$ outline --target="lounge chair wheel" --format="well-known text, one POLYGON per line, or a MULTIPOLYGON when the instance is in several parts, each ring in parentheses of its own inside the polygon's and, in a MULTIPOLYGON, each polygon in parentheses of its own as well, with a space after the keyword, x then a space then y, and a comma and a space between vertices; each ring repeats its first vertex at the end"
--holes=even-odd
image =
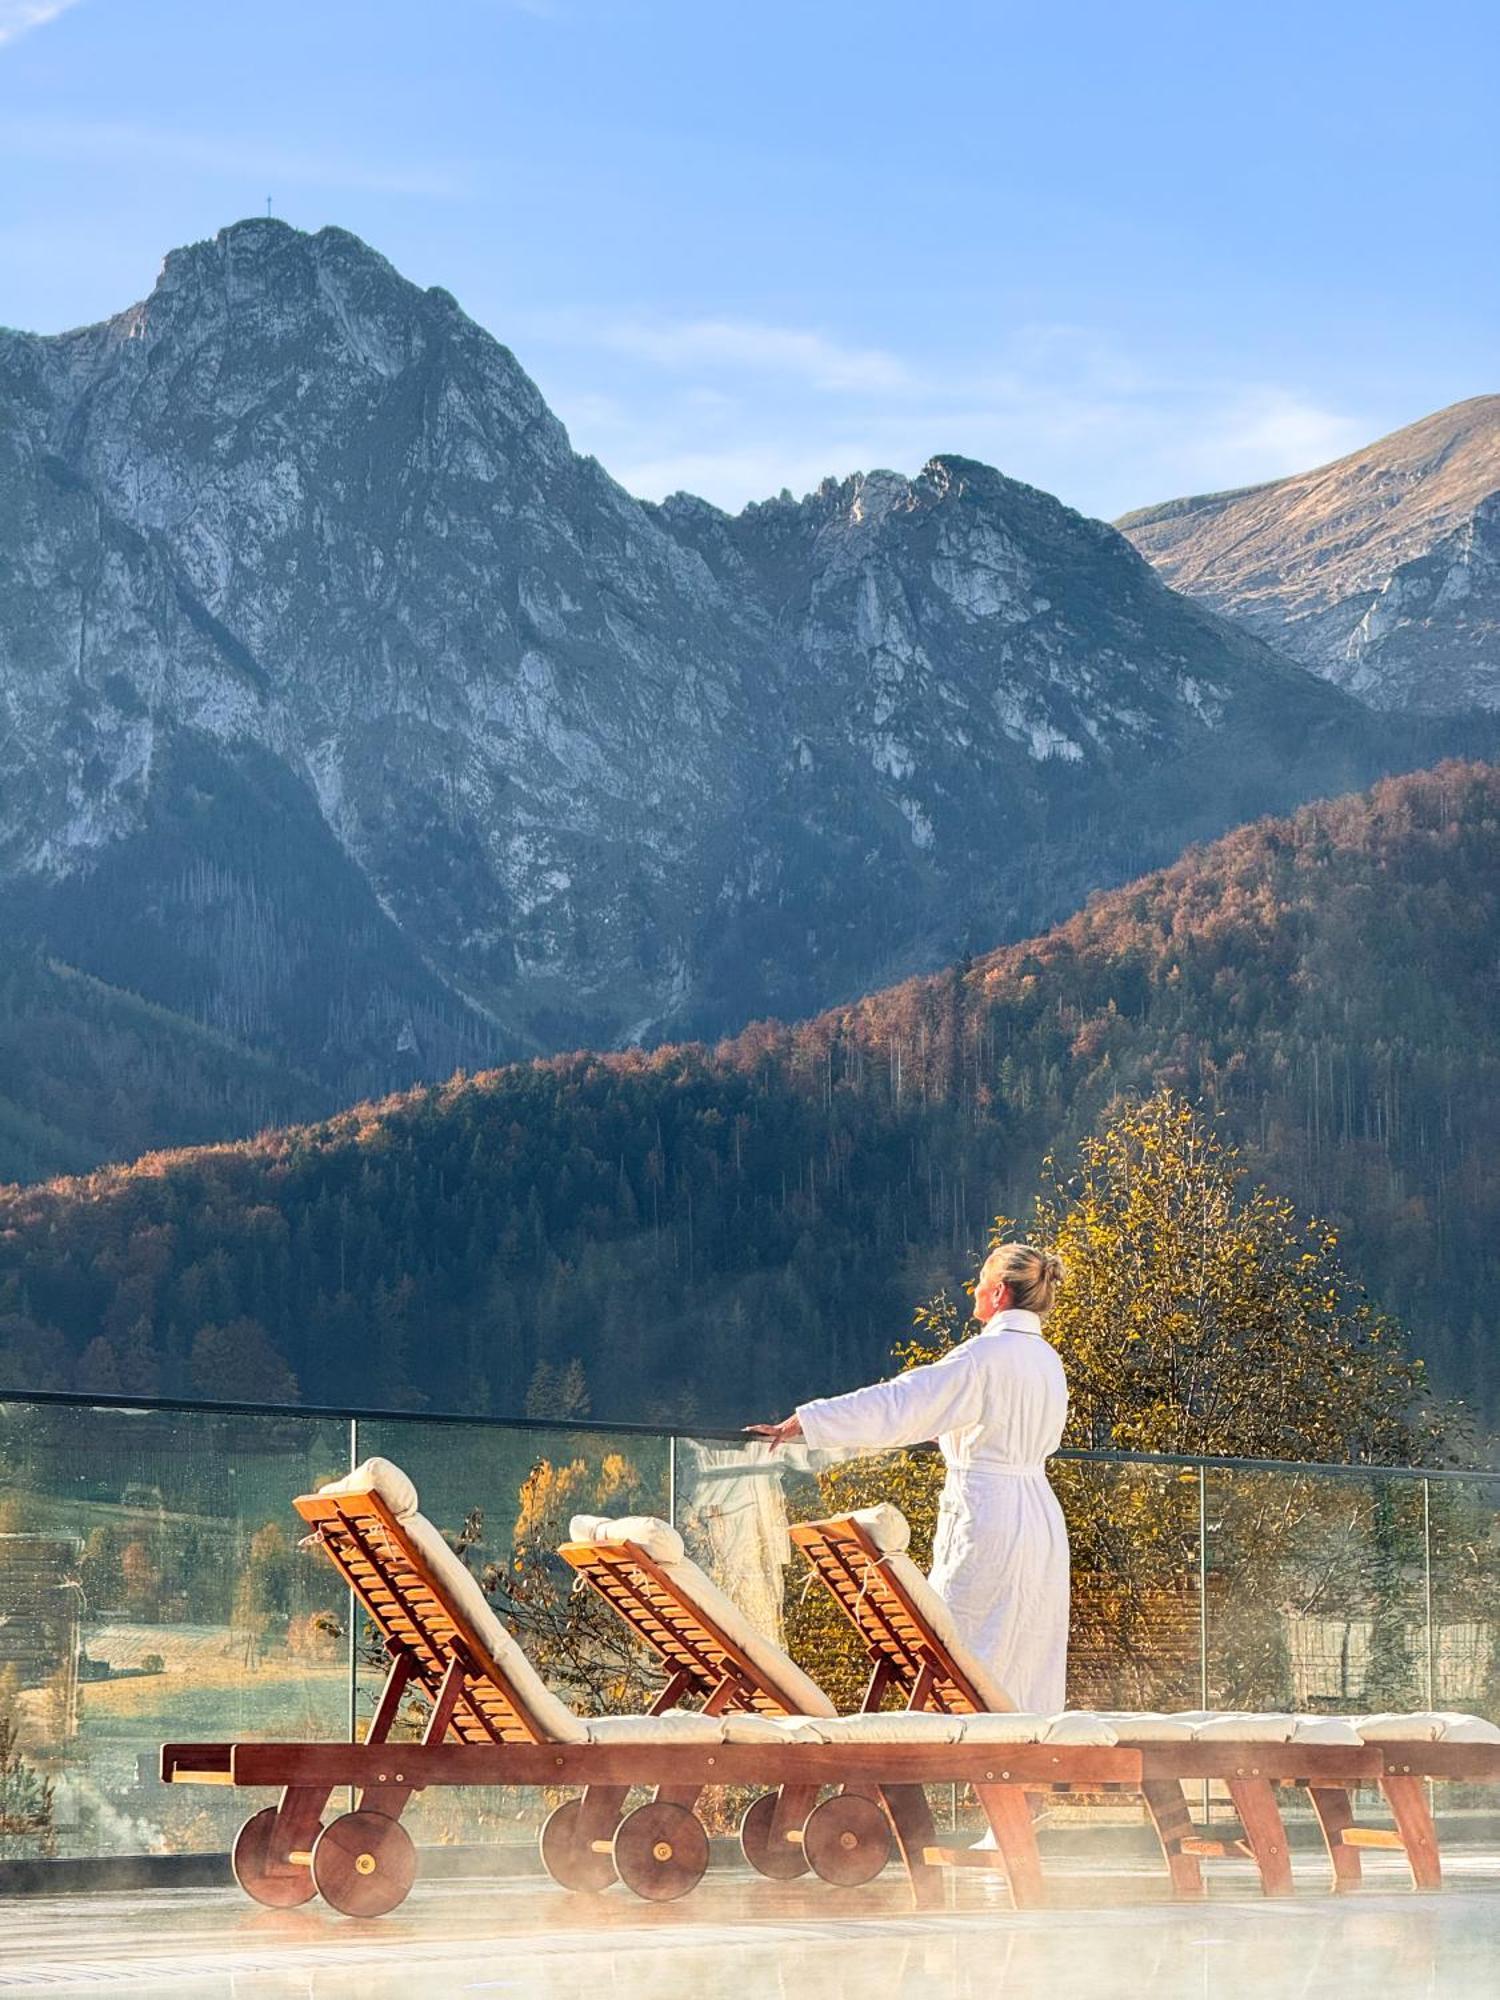
POLYGON ((398 1906, 409 1892, 417 1871, 416 1850, 410 1836, 398 1821, 378 1811, 363 1809, 341 1815, 322 1830, 312 1848, 311 1877, 316 1890, 332 1908, 347 1916, 370 1917, 382 1915, 398 1906))
POLYGON ((232 1869, 238 1885, 252 1899, 268 1907, 279 1908, 295 1907, 310 1901, 316 1893, 309 1866, 296 1864, 272 1872, 269 1857, 271 1838, 278 1815, 277 1807, 265 1807, 244 1821, 235 1838, 231 1856, 232 1869))
POLYGON ((613 1844, 614 1864, 620 1879, 636 1894, 648 1900, 672 1900, 688 1893, 703 1877, 709 1861, 709 1838, 695 1814, 681 1806, 660 1801, 643 1805, 625 1816, 616 1831, 613 1844))
POLYGON ((772 1827, 779 1794, 773 1792, 762 1795, 753 1801, 743 1816, 739 1831, 740 1844, 745 1860, 760 1874, 773 1880, 792 1880, 806 1872, 808 1863, 800 1841, 772 1842, 772 1827))
POLYGON ((803 1848, 809 1866, 824 1881, 837 1886, 857 1887, 874 1879, 886 1866, 891 1854, 891 1829, 885 1813, 872 1799, 842 1793, 824 1800, 811 1811, 803 1830, 803 1848))
POLYGON ((547 1874, 562 1887, 575 1892, 596 1893, 609 1888, 617 1879, 612 1853, 607 1849, 602 1852, 581 1838, 579 1829, 582 1801, 574 1797, 552 1810, 542 1827, 539 1838, 540 1857, 547 1874))

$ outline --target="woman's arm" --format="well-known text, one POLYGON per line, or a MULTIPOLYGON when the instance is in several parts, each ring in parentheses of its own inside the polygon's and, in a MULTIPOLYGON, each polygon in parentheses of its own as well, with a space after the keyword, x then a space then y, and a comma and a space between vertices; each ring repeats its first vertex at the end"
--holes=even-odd
POLYGON ((780 1424, 747 1427, 776 1446, 800 1435, 814 1449, 885 1450, 923 1442, 977 1418, 981 1413, 980 1385, 973 1361, 973 1342, 964 1342, 938 1361, 844 1395, 807 1402, 780 1424))

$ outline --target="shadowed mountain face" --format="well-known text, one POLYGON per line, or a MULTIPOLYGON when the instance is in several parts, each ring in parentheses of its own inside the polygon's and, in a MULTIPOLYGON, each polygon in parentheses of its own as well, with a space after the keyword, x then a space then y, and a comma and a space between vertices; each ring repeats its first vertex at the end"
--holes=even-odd
POLYGON ((152 297, 110 322, 59 337, 0 334, 0 917, 66 962, 284 1060, 345 1097, 504 1054, 729 1029, 760 1013, 797 1014, 1046 922, 1197 835, 1366 775, 1370 752, 1357 706, 1163 584, 1121 536, 980 465, 942 457, 913 480, 871 473, 729 518, 692 499, 646 507, 579 455, 514 358, 439 291, 419 291, 351 235, 253 220, 168 257, 152 297))
POLYGON ((1243 490, 1174 501, 1127 515, 1117 524, 1172 586, 1248 623, 1263 638, 1377 708, 1443 712, 1500 707, 1500 395, 1460 402, 1317 471, 1243 490))

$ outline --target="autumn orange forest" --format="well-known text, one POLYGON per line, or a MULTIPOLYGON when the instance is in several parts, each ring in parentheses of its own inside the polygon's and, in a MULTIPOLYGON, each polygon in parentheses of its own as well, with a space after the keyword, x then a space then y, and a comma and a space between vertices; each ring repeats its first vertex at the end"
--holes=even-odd
POLYGON ((1337 1233, 1342 1264, 1401 1326, 1438 1392, 1493 1420, 1500 1398, 1490 1333, 1500 1312, 1500 1169, 1491 1138, 1500 1117, 1500 771, 1456 762, 1236 831, 1088 907, 1045 935, 790 1026, 763 1022, 718 1045, 562 1057, 466 1076, 240 1143, 167 1153, 0 1197, 0 1381, 17 1386, 336 1403, 350 1395, 387 1407, 734 1424, 883 1370, 919 1302, 968 1278, 996 1213, 1028 1219, 1049 1154, 1063 1183, 1080 1144, 1119 1104, 1167 1086, 1203 1113, 1248 1182, 1262 1182, 1337 1233))

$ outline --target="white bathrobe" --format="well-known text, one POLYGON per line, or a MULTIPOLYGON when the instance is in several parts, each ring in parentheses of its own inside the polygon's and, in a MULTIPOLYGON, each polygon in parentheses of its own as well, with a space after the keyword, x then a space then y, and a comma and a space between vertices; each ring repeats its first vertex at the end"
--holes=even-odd
POLYGON ((1033 1312, 1008 1309, 938 1361, 861 1390, 800 1405, 797 1413, 809 1447, 854 1452, 894 1449, 937 1438, 947 1467, 937 1524, 931 1582, 948 1607, 960 1634, 1023 1711, 1052 1714, 1065 1708, 1070 1573, 1067 1531, 1059 1504, 1046 1478, 1045 1461, 1060 1445, 1069 1401, 1062 1363, 1033 1312))

